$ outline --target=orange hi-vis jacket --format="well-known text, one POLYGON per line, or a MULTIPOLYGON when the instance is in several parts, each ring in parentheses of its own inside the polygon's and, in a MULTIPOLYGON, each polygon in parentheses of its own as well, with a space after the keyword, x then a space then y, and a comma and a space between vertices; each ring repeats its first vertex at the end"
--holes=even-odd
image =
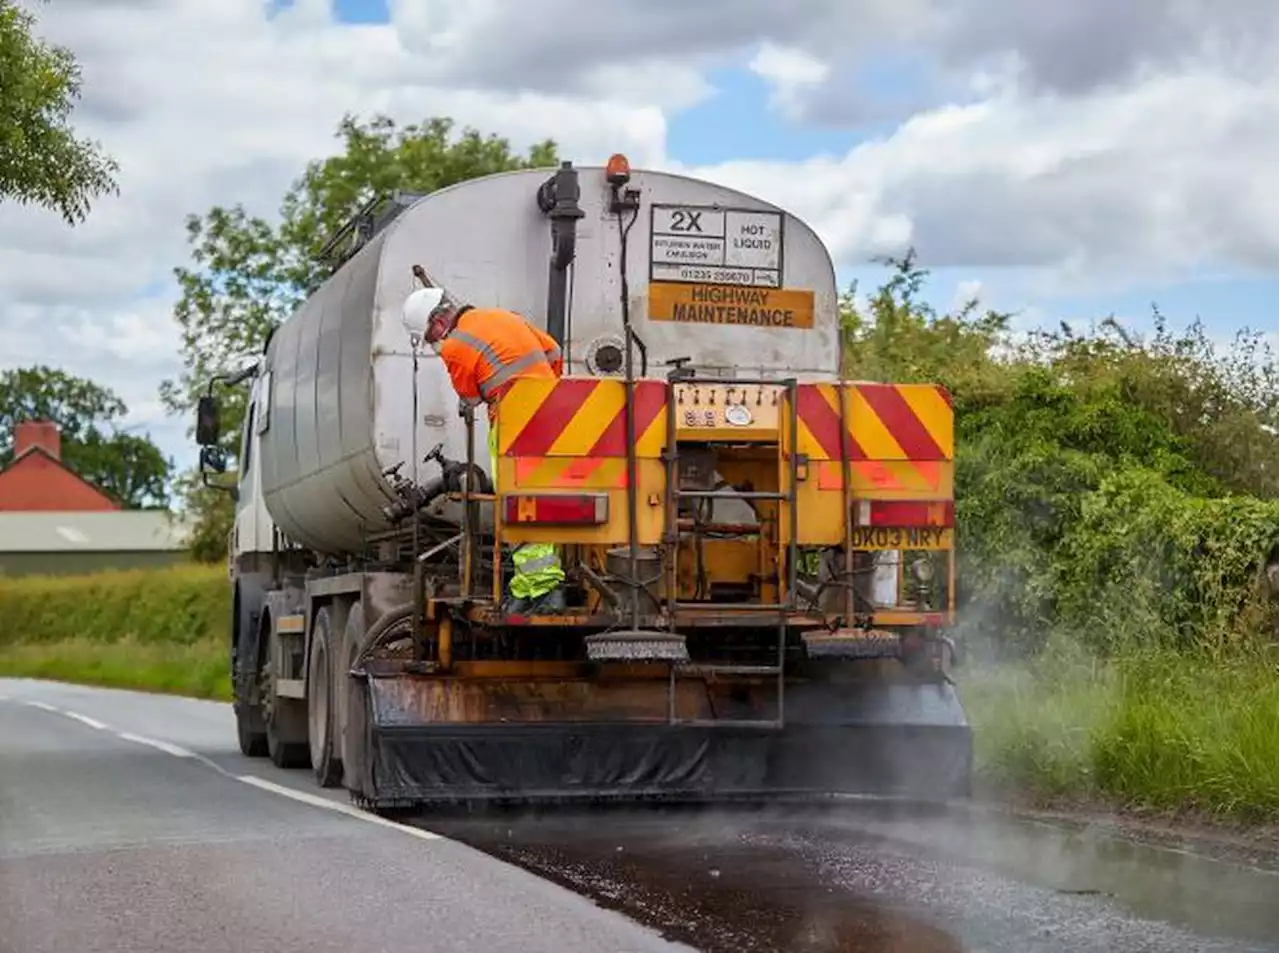
POLYGON ((439 353, 447 368, 455 391, 463 399, 485 401, 492 420, 497 399, 514 380, 525 378, 557 378, 562 375, 563 361, 560 349, 555 340, 514 312, 499 308, 468 308, 460 316, 455 326, 441 341, 439 353))

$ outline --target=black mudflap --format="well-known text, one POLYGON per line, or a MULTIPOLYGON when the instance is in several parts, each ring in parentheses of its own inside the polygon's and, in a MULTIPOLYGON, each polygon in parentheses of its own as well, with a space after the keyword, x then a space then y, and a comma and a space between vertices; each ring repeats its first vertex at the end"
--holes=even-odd
POLYGON ((946 685, 876 685, 844 690, 835 706, 830 696, 789 705, 790 720, 786 728, 713 727, 643 723, 562 722, 461 724, 420 722, 392 700, 404 694, 379 690, 378 676, 352 682, 363 699, 364 758, 344 763, 351 787, 375 808, 449 802, 523 802, 632 799, 707 801, 795 796, 867 795, 939 800, 968 796, 972 758, 971 732, 952 688, 946 685))

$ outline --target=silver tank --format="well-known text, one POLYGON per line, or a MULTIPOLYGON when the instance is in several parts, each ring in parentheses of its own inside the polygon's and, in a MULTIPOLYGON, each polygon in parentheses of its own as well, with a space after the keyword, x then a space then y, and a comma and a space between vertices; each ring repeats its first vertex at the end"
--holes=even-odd
MULTIPOLYGON (((410 344, 400 322, 401 303, 416 286, 411 267, 419 263, 454 295, 477 306, 509 307, 545 329, 551 228, 536 204, 537 191, 552 171, 541 169, 499 174, 459 184, 419 199, 371 239, 283 323, 268 346, 262 386, 268 416, 258 422, 264 505, 285 536, 297 543, 331 555, 358 551, 368 533, 386 528, 378 510, 392 495, 382 471, 403 461, 402 474, 413 477, 413 362, 410 344)), ((834 269, 824 245, 807 225, 774 206, 738 191, 678 175, 636 170, 628 186, 640 192, 641 208, 628 234, 627 272, 631 323, 648 348, 649 376, 663 376, 665 360, 680 357, 717 376, 834 375, 837 361, 837 296, 834 269), (649 320, 650 281, 665 279, 721 280, 815 291, 814 326, 804 329, 649 320)), ((594 358, 622 337, 619 222, 609 211, 610 192, 601 167, 580 167, 581 206, 566 328, 566 374, 603 373, 594 358)), ((424 347, 418 358, 417 457, 439 442, 454 460, 466 457, 466 433, 446 370, 433 352, 424 347)), ((487 472, 487 421, 481 412, 476 435, 476 459, 487 472)), ((428 479, 434 468, 419 463, 417 477, 428 479)))

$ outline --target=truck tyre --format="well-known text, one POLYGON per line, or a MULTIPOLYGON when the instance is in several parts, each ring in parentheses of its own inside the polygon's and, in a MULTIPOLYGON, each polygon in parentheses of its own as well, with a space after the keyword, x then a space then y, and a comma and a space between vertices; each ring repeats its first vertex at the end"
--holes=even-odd
POLYGON ((336 695, 332 671, 333 649, 332 625, 329 607, 322 607, 317 612, 312 633, 307 678, 308 734, 311 762, 317 783, 323 788, 337 787, 342 778, 342 763, 337 751, 335 736, 336 695))
POLYGON ((268 753, 267 733, 260 730, 261 719, 256 717, 238 702, 234 707, 235 711, 239 749, 244 756, 251 757, 265 757, 268 753))
MULTIPOLYGON (((265 669, 268 696, 265 706, 265 722, 268 758, 277 768, 302 768, 308 766, 310 752, 307 740, 297 741, 293 736, 305 730, 305 719, 298 707, 300 703, 293 699, 280 698, 276 691, 276 676, 271 659, 276 655, 268 641, 267 661, 265 669)), ((273 626, 268 620, 260 637, 269 640, 274 638, 273 626)))
POLYGON ((267 719, 266 732, 268 755, 273 765, 279 768, 301 768, 307 766, 309 758, 309 745, 305 742, 287 742, 282 740, 278 720, 269 714, 267 719))
POLYGON ((250 686, 256 681, 260 654, 252 626, 246 623, 247 613, 241 613, 240 599, 236 594, 235 647, 232 661, 233 705, 236 721, 239 751, 246 757, 264 757, 269 753, 261 707, 253 704, 251 700, 252 690, 250 686))

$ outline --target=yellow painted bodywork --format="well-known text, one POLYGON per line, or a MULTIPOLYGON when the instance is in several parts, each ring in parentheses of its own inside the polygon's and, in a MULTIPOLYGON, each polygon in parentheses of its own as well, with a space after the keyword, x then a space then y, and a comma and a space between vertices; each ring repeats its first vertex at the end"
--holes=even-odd
MULTIPOLYGON (((625 455, 592 455, 612 426, 616 430, 626 397, 622 380, 566 377, 587 396, 562 416, 562 428, 544 438, 536 453, 520 454, 522 436, 558 386, 550 380, 517 381, 499 403, 496 415, 499 453, 496 486, 500 543, 549 542, 565 546, 569 564, 579 561, 599 571, 606 550, 629 542, 625 455), (505 497, 556 494, 607 493, 609 518, 601 525, 560 526, 507 523, 501 519, 505 497)), ((799 454, 796 517, 796 543, 803 547, 837 547, 845 544, 845 505, 856 500, 951 500, 954 494, 954 440, 952 407, 931 385, 899 385, 893 388, 898 407, 906 406, 937 448, 936 459, 912 459, 856 385, 807 385, 805 400, 826 414, 826 440, 797 413, 796 443, 799 454), (838 417, 842 393, 848 428, 865 458, 848 461, 849 493, 844 490, 844 465, 831 449, 831 413, 838 417), (827 406, 815 405, 815 392, 827 406)), ((715 467, 726 481, 759 492, 788 492, 792 411, 786 386, 676 383, 670 401, 642 421, 635 448, 638 543, 647 547, 663 543, 666 464, 662 457, 668 436, 667 407, 674 409, 676 440, 683 444, 733 443, 716 447, 715 467)), ((763 528, 758 536, 735 539, 705 539, 702 543, 703 584, 757 581, 753 598, 765 603, 779 600, 775 578, 789 542, 790 516, 787 502, 756 501, 754 505, 763 528)), ((895 536, 854 528, 855 550, 898 548, 899 542, 921 550, 953 550, 954 529, 937 529, 895 536)), ((687 537, 681 541, 676 578, 680 599, 691 599, 698 585, 696 543, 687 537)), ((666 381, 644 381, 648 388, 668 389, 666 381)))

